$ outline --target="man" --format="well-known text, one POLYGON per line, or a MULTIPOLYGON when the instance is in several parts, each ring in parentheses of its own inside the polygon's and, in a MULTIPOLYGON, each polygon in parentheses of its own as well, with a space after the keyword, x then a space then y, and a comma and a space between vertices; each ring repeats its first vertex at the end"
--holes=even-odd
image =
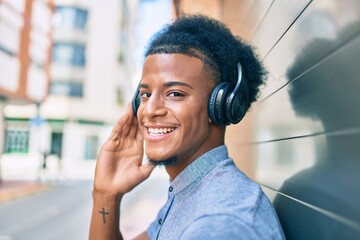
POLYGON ((239 122, 258 94, 259 85, 263 83, 266 74, 251 47, 233 36, 227 28, 219 22, 204 16, 185 16, 166 26, 154 36, 145 54, 142 77, 137 94, 124 116, 117 122, 109 138, 102 147, 97 162, 93 194, 93 209, 90 233, 90 239, 123 239, 119 230, 119 207, 123 196, 148 177, 155 166, 164 164, 170 180, 168 200, 150 227, 135 239, 283 239, 283 234, 273 207, 259 186, 246 177, 235 165, 228 155, 224 140, 226 125, 239 122), (146 156, 149 163, 142 164, 144 142, 146 156))

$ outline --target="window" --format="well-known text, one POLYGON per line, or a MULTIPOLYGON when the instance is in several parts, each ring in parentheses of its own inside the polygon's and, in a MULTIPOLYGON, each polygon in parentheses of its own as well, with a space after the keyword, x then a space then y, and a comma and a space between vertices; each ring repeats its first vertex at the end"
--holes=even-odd
POLYGON ((76 97, 82 97, 83 95, 83 83, 81 82, 61 81, 52 81, 50 87, 50 94, 57 95, 67 96, 76 97))
POLYGON ((10 56, 14 57, 18 56, 16 55, 18 54, 9 49, 4 46, 1 45, 1 42, 0 45, 0 52, 4 52, 6 54, 10 56))
POLYGON ((85 142, 85 160, 93 160, 97 158, 99 144, 99 140, 98 136, 87 136, 85 142))
POLYGON ((57 6, 55 10, 54 19, 53 24, 54 22, 54 28, 63 29, 71 29, 73 28, 79 30, 86 30, 88 15, 88 11, 84 9, 78 7, 70 6, 57 6))
POLYGON ((28 153, 29 141, 29 131, 25 130, 6 130, 5 145, 4 152, 7 153, 28 153))
POLYGON ((50 154, 55 154, 60 158, 61 158, 62 146, 62 140, 63 134, 61 133, 56 132, 52 132, 51 135, 51 145, 50 154))
POLYGON ((81 67, 85 66, 86 62, 85 55, 85 47, 83 44, 75 43, 70 43, 58 42, 54 44, 52 51, 52 62, 58 64, 75 66, 79 66, 81 67))

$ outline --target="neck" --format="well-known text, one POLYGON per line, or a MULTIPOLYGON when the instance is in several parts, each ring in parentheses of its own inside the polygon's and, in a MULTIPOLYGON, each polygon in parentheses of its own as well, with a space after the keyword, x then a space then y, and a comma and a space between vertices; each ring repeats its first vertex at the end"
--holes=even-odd
POLYGON ((212 140, 210 141, 206 141, 194 151, 192 152, 187 152, 182 155, 176 156, 176 161, 174 164, 166 166, 166 170, 169 176, 171 181, 175 179, 183 170, 198 158, 205 153, 219 146, 224 145, 224 140, 225 130, 224 132, 225 127, 218 127, 216 128, 220 131, 214 131, 216 132, 215 136, 212 134, 207 138, 212 140))

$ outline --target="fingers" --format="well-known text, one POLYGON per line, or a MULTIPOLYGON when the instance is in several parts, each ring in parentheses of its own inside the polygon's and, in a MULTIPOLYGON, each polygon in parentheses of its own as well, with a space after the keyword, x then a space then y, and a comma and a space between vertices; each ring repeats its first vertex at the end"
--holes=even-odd
POLYGON ((134 119, 136 119, 133 114, 131 107, 131 104, 129 104, 127 110, 123 116, 118 120, 113 129, 110 135, 109 140, 113 140, 114 141, 118 140, 123 137, 127 137, 128 136, 130 131, 134 126, 134 119))
POLYGON ((128 113, 132 115, 131 126, 129 133, 129 137, 133 139, 134 139, 138 138, 138 134, 141 134, 141 130, 139 126, 138 120, 133 114, 132 108, 131 104, 129 104, 128 109, 128 113))
POLYGON ((131 133, 134 127, 134 119, 136 120, 132 111, 132 109, 131 104, 128 104, 127 110, 125 114, 127 116, 127 120, 124 124, 122 130, 121 136, 125 137, 129 137, 132 138, 131 133))
POLYGON ((123 115, 116 123, 112 130, 112 131, 108 139, 108 141, 116 141, 120 138, 120 134, 123 133, 123 129, 125 125, 126 125, 129 120, 129 116, 125 115, 123 115))

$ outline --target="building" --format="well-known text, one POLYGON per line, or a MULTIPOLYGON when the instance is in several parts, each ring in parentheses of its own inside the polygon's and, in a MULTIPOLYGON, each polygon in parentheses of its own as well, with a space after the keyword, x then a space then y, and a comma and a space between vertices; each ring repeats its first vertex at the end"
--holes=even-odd
MULTIPOLYGON (((16 104, 16 108, 31 104, 35 106, 44 100, 48 93, 49 82, 50 78, 50 52, 52 44, 51 19, 54 7, 53 2, 49 0, 20 0, 16 1, 2 0, 0 2, 0 111, 0 153, 21 155, 29 152, 31 126, 41 121, 37 114, 37 108, 33 107, 30 111, 26 119, 21 116, 15 118, 4 116, 3 112, 5 107, 11 104, 16 104)), ((3 177, 5 171, 3 161, 5 157, 0 155, 0 169, 3 177)))
MULTIPOLYGON (((55 4, 53 16, 51 20, 53 31, 53 45, 51 57, 51 68, 49 72, 51 79, 48 87, 50 95, 43 101, 35 101, 35 104, 17 105, 7 105, 4 109, 6 127, 8 132, 12 126, 22 130, 22 149, 8 149, 9 144, 5 143, 5 149, 2 159, 2 174, 5 179, 27 179, 92 178, 96 157, 101 144, 106 138, 113 124, 122 113, 125 103, 132 97, 133 89, 130 76, 131 56, 124 56, 131 43, 131 32, 126 35, 122 35, 122 29, 131 29, 132 17, 125 9, 132 7, 126 1, 110 0, 105 3, 99 1, 71 0, 57 0, 55 4)), ((7 134, 6 142, 10 141, 7 134)))
MULTIPOLYGON (((15 149, 9 149, 9 144, 5 143, 5 150, 1 162, 3 179, 26 179, 93 178, 95 162, 101 143, 105 141, 114 123, 121 115, 128 103, 132 98, 140 78, 144 47, 149 37, 165 23, 170 21, 172 4, 170 0, 148 1, 108 0, 106 3, 94 0, 58 0, 54 2, 51 24, 53 41, 48 70, 49 81, 47 86, 48 96, 40 101, 27 101, 21 105, 7 104, 4 108, 5 127, 9 133, 11 128, 20 129, 15 135, 19 146, 15 149), (167 13, 155 17, 151 14, 153 10, 167 13)), ((5 142, 10 142, 9 135, 5 135, 5 142)))

